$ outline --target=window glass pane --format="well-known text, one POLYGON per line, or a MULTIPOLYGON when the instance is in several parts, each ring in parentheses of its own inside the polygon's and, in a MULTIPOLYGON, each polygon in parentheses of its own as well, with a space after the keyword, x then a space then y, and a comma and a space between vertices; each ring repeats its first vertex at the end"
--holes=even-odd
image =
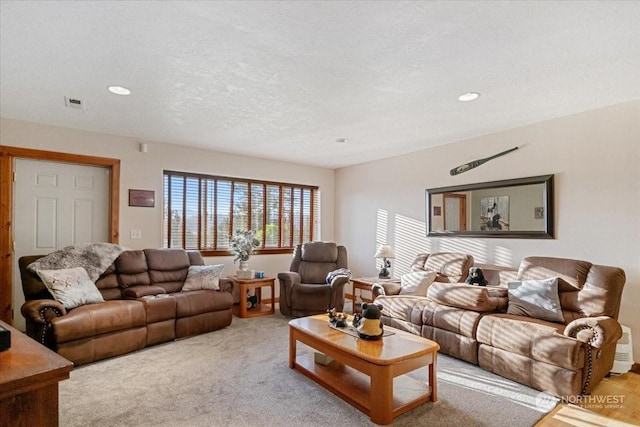
POLYGON ((301 232, 300 234, 301 226, 300 216, 301 210, 301 196, 302 191, 298 188, 294 188, 293 191, 293 245, 301 244, 301 232))
POLYGON ((213 180, 203 179, 201 181, 201 222, 200 226, 201 240, 201 249, 214 249, 214 244, 215 226, 214 222, 215 204, 215 184, 213 180))
POLYGON ((185 226, 186 224, 185 249, 199 249, 198 233, 199 215, 199 179, 195 178, 187 178, 186 183, 186 195, 185 199, 186 209, 185 226))
POLYGON ((183 232, 183 211, 184 177, 172 176, 170 177, 171 195, 170 201, 171 209, 170 215, 171 227, 171 232, 170 241, 168 246, 171 247, 181 248, 183 244, 182 240, 183 232))
POLYGON ((292 228, 292 189, 289 187, 283 187, 282 190, 282 221, 281 219, 282 227, 281 233, 282 239, 282 246, 287 247, 293 247, 292 240, 291 232, 292 228))
POLYGON ((266 230, 265 247, 279 247, 279 224, 278 217, 279 219, 280 196, 280 186, 268 185, 266 187, 267 191, 266 198, 267 209, 266 214, 266 230))
POLYGON ((169 196, 168 198, 169 190, 169 179, 168 175, 164 175, 163 178, 163 236, 162 236, 164 247, 167 247, 169 240, 168 234, 169 230, 169 196))
POLYGON ((235 182, 233 185, 233 233, 237 230, 248 230, 248 184, 243 182, 235 182))
POLYGON ((263 246, 263 238, 264 232, 263 228, 264 210, 264 184, 251 184, 251 224, 250 229, 256 231, 256 238, 261 242, 261 246, 263 246))
POLYGON ((231 201, 231 191, 232 185, 231 181, 218 180, 216 184, 217 189, 216 194, 217 209, 216 212, 216 223, 217 227, 216 232, 216 248, 228 248, 230 240, 230 223, 231 201))
POLYGON ((302 192, 302 205, 303 217, 302 228, 303 242, 311 241, 311 189, 303 189, 302 192))

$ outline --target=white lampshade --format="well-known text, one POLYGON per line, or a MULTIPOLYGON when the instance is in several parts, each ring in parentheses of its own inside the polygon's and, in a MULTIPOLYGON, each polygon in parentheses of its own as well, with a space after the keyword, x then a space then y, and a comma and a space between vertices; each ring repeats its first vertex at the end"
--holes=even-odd
POLYGON ((392 245, 384 244, 379 247, 378 248, 375 255, 375 258, 386 258, 391 259, 395 258, 395 255, 393 249, 391 246, 392 245))

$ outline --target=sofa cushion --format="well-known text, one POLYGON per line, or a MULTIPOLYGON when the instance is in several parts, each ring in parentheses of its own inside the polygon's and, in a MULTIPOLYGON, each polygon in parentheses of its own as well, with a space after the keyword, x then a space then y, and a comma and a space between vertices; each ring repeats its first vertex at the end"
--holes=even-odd
POLYGON ((553 322, 564 323, 558 292, 558 278, 554 277, 549 279, 539 280, 529 280, 510 282, 508 284, 508 306, 507 313, 512 314, 536 318, 553 322))
POLYGON ((447 283, 435 282, 427 289, 427 297, 433 301, 445 305, 478 312, 489 312, 505 310, 507 303, 507 289, 500 287, 483 287, 462 283, 447 283))
POLYGON ((442 305, 432 301, 428 301, 424 306, 422 312, 422 324, 426 325, 467 337, 475 339, 477 327, 482 314, 478 312, 442 305))
POLYGON ((123 253, 116 259, 115 264, 116 270, 118 273, 120 284, 123 287, 146 285, 150 285, 150 278, 147 269, 147 262, 144 251, 140 250, 131 250, 123 253))
POLYGON ((177 318, 181 318, 193 316, 205 313, 229 309, 233 304, 233 297, 231 293, 211 290, 196 290, 188 292, 177 292, 170 295, 176 300, 176 314, 177 318))
POLYGON ((474 260, 471 255, 459 253, 434 253, 429 255, 424 265, 424 270, 429 271, 434 271, 438 273, 436 281, 441 282, 448 282, 452 283, 463 282, 467 277, 469 268, 473 266, 474 260))
POLYGON ((426 296, 427 289, 434 281, 438 273, 434 272, 420 271, 422 272, 414 272, 403 274, 401 277, 401 288, 399 294, 402 295, 409 295, 426 296))
POLYGON ((89 277, 86 271, 83 267, 77 267, 75 268, 52 270, 38 270, 37 273, 54 298, 62 304, 66 309, 70 309, 87 304, 98 303, 104 301, 103 296, 89 277))
POLYGON ((145 326, 146 322, 145 308, 142 302, 131 300, 119 300, 87 305, 70 310, 65 316, 53 318, 51 322, 56 342, 61 343, 83 338, 92 337, 107 333, 145 326))
POLYGON ((165 289, 167 293, 177 292, 181 290, 187 275, 190 264, 190 258, 187 252, 181 249, 145 249, 144 251, 147 261, 149 275, 151 284, 159 286, 165 289))
POLYGON ((422 314, 424 307, 429 301, 424 297, 405 295, 384 295, 376 298, 374 302, 383 306, 382 315, 394 319, 406 322, 410 322, 421 327, 422 323, 422 314))
POLYGON ((188 272, 186 280, 182 289, 182 291, 188 291, 204 289, 219 290, 219 279, 224 268, 224 264, 217 264, 219 265, 195 266, 190 266, 188 272))
POLYGON ((584 368, 585 356, 581 341, 563 335, 564 325, 528 317, 506 314, 486 314, 480 320, 476 334, 478 342, 532 359, 572 370, 584 368))

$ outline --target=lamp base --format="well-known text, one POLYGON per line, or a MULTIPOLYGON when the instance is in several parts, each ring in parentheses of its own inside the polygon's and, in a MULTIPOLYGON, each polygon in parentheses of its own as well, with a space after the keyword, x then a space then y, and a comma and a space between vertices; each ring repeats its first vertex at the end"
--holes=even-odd
POLYGON ((389 271, 388 271, 386 267, 383 267, 380 271, 378 277, 378 278, 383 279, 389 279, 390 277, 389 271))

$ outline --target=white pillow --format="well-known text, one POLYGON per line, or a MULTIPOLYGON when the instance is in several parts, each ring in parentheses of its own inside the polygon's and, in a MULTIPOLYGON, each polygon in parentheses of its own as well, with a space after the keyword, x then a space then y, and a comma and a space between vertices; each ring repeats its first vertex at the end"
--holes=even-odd
POLYGON ((37 270, 37 273, 54 298, 62 304, 66 309, 70 309, 87 304, 104 302, 102 295, 90 278, 85 269, 81 267, 74 267, 76 268, 53 270, 37 270))
POLYGON ((558 276, 543 280, 528 280, 512 282, 508 282, 508 306, 507 313, 512 314, 531 317, 558 323, 564 323, 564 319, 558 293, 558 276))
POLYGON ((434 282, 437 276, 437 272, 418 271, 420 272, 415 272, 407 273, 401 276, 401 286, 400 295, 413 295, 426 296, 428 287, 434 282))
POLYGON ((203 289, 219 290, 219 279, 224 267, 223 263, 218 265, 194 266, 189 266, 188 274, 182 289, 182 291, 200 290, 203 289))

